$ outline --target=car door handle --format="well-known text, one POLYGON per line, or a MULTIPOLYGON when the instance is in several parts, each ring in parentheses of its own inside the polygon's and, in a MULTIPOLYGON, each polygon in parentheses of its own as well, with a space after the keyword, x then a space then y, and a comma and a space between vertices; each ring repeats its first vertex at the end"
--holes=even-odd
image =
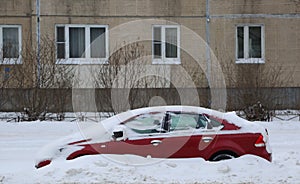
POLYGON ((213 139, 213 137, 202 137, 202 140, 206 143, 211 142, 213 139))
POLYGON ((152 140, 151 143, 153 146, 157 146, 163 142, 159 140, 152 140))

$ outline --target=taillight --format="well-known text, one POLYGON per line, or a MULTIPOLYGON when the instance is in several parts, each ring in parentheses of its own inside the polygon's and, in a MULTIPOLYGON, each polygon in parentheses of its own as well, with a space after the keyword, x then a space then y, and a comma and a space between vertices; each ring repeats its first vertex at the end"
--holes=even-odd
POLYGON ((264 139, 263 135, 260 135, 256 141, 255 144, 256 147, 265 147, 265 143, 263 139, 264 139))

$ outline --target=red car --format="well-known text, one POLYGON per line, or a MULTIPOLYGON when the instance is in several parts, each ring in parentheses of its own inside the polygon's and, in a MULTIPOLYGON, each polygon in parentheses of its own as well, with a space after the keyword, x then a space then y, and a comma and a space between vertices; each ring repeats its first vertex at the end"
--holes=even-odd
POLYGON ((36 162, 36 169, 50 164, 52 160, 61 155, 68 160, 74 159, 80 156, 98 154, 132 154, 146 157, 163 158, 185 158, 200 157, 210 161, 216 161, 238 157, 247 154, 251 154, 259 156, 271 162, 271 151, 268 142, 268 131, 259 125, 240 118, 233 113, 224 113, 199 107, 183 106, 163 106, 161 107, 152 107, 133 110, 112 117, 105 120, 93 127, 86 130, 82 130, 79 134, 70 136, 45 147, 41 152, 36 162))

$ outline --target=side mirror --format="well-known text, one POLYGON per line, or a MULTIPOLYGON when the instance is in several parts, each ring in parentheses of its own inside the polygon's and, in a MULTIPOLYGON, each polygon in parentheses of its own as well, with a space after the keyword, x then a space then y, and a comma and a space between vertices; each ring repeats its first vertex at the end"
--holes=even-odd
POLYGON ((113 136, 115 139, 122 138, 124 135, 123 131, 119 131, 117 132, 113 132, 113 136))
POLYGON ((119 141, 126 140, 127 138, 125 128, 123 125, 122 125, 115 127, 115 128, 112 133, 112 136, 113 140, 119 141))

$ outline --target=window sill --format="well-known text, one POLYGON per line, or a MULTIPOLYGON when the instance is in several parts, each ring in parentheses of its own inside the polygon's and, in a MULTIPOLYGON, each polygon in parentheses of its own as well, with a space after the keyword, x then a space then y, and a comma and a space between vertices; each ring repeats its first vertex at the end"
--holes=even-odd
POLYGON ((261 58, 245 58, 241 59, 237 59, 236 61, 236 64, 264 64, 265 62, 265 60, 261 58))
POLYGON ((22 64, 22 60, 19 58, 20 59, 16 58, 4 58, 4 60, 0 61, 0 65, 9 65, 22 64))
POLYGON ((181 63, 180 59, 165 59, 167 60, 159 59, 153 59, 152 62, 152 64, 156 64, 160 65, 158 64, 173 65, 177 65, 181 64, 181 63))
POLYGON ((82 58, 71 58, 67 59, 58 59, 56 60, 56 64, 60 64, 73 65, 86 65, 103 64, 108 64, 108 59, 106 58, 88 58, 90 59, 82 58))

